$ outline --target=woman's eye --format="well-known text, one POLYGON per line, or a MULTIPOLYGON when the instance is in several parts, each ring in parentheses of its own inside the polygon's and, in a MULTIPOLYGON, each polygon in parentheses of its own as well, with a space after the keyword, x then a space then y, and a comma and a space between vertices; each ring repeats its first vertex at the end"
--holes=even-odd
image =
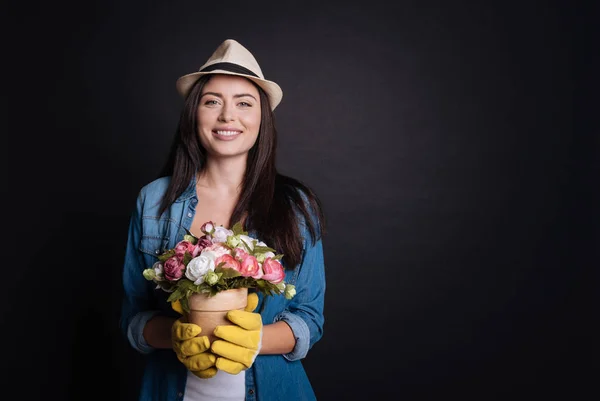
POLYGON ((246 102, 240 102, 239 105, 245 107, 251 107, 251 104, 246 102))
POLYGON ((217 101, 215 100, 208 100, 204 103, 207 105, 216 105, 217 103, 217 101))

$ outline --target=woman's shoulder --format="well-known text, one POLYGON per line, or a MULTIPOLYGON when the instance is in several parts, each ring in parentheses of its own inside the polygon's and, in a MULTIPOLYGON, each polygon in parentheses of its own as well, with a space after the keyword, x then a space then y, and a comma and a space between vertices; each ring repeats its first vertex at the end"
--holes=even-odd
POLYGON ((168 176, 164 176, 156 179, 144 185, 141 190, 143 192, 153 192, 160 191, 164 192, 167 188, 172 177, 168 176))
POLYGON ((170 181, 170 177, 160 177, 146 184, 141 188, 139 192, 139 196, 145 201, 150 200, 161 199, 166 192, 170 181))

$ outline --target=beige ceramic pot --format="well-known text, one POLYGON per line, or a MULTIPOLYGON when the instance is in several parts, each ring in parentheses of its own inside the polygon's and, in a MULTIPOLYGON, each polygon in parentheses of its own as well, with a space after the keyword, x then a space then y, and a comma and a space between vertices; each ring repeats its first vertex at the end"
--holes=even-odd
POLYGON ((247 304, 248 288, 240 288, 220 292, 211 297, 203 294, 192 294, 189 299, 189 305, 190 311, 188 315, 188 322, 196 324, 201 327, 202 331, 199 336, 207 335, 211 343, 217 338, 213 334, 215 327, 219 325, 229 325, 233 324, 226 317, 227 312, 235 309, 243 311, 247 304))

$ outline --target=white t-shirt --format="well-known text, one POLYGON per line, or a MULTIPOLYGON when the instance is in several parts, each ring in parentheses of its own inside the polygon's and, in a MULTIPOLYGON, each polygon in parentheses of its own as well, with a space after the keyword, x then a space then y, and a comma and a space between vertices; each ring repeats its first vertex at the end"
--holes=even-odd
POLYGON ((207 379, 200 378, 188 371, 184 396, 183 401, 244 401, 245 397, 245 370, 236 375, 232 375, 226 372, 219 370, 214 377, 207 379))

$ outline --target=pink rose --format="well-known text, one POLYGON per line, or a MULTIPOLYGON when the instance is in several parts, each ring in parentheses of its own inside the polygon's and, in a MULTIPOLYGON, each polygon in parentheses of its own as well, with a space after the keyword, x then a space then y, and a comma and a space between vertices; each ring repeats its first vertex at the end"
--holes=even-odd
POLYGON ((193 254, 195 246, 195 245, 188 241, 184 240, 183 240, 178 243, 177 244, 174 249, 175 250, 175 254, 179 260, 183 260, 186 251, 187 253, 193 254))
POLYGON ((221 244, 222 243, 215 243, 205 248, 206 251, 211 251, 215 253, 215 258, 219 258, 221 256, 228 254, 230 254, 230 248, 221 244))
POLYGON ((241 265, 240 271, 243 276, 248 277, 252 277, 258 279, 262 277, 262 270, 257 259, 253 256, 246 254, 246 257, 242 260, 241 265))
POLYGON ((180 279, 183 275, 185 269, 185 265, 182 262, 177 256, 173 256, 165 261, 163 265, 163 270, 165 278, 170 281, 176 281, 180 279))
POLYGON ((248 252, 244 249, 239 247, 234 249, 236 259, 241 262, 249 256, 248 252))
POLYGON ((276 284, 282 281, 285 275, 284 270, 282 265, 279 261, 270 258, 266 258, 262 265, 262 268, 264 272, 262 279, 269 281, 276 284))
POLYGON ((221 263, 223 263, 222 268, 229 268, 233 269, 237 271, 240 271, 241 267, 240 262, 239 262, 233 258, 230 254, 224 254, 216 259, 215 264, 217 267, 221 263))
POLYGON ((194 247, 193 251, 191 253, 193 257, 194 257, 198 256, 201 252, 203 250, 208 247, 212 246, 212 242, 210 239, 206 234, 198 239, 198 241, 194 247))

